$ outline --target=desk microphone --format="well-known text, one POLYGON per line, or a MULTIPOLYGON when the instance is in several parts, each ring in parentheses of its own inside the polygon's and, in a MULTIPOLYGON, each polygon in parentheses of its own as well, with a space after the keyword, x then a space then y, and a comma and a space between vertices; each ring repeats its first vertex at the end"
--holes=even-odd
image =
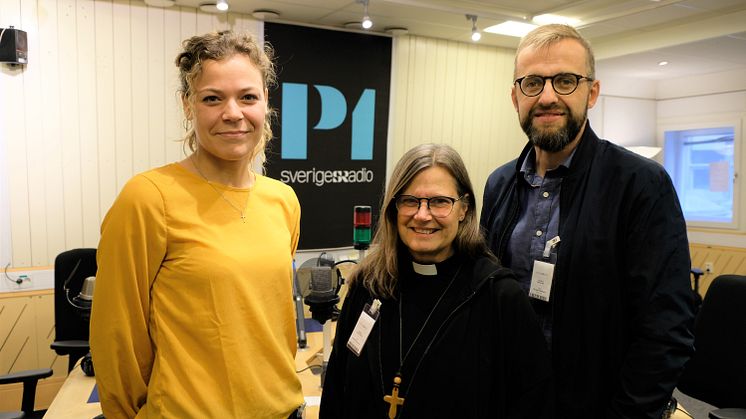
POLYGON ((313 318, 322 324, 332 318, 335 305, 339 302, 339 297, 336 292, 338 292, 332 281, 332 266, 316 266, 311 268, 311 278, 308 295, 304 300, 305 304, 309 306, 313 318))
POLYGON ((73 306, 81 310, 84 310, 90 312, 93 299, 93 293, 95 286, 95 276, 90 276, 85 278, 83 284, 82 284, 80 293, 72 299, 73 306))

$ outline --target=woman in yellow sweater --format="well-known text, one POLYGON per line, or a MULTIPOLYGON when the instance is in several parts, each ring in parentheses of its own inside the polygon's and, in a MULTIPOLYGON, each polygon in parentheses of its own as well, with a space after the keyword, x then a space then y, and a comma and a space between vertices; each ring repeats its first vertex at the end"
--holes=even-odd
POLYGON ((292 299, 292 261, 299 237, 300 206, 292 188, 254 172, 252 162, 264 162, 264 147, 272 135, 269 122, 268 87, 276 80, 269 50, 263 49, 251 36, 228 31, 187 38, 176 61, 180 74, 180 89, 187 126, 185 141, 192 153, 184 160, 136 175, 126 184, 102 223, 98 257, 98 270, 91 324, 91 347, 102 408, 106 418, 288 418, 303 402, 301 385, 295 372, 295 335, 292 299))

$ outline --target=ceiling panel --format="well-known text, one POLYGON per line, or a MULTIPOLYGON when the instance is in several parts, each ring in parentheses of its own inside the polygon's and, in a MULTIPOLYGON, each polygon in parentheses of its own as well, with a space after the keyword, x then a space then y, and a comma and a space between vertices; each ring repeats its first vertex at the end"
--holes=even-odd
MULTIPOLYGON (((623 72, 653 79, 671 77, 675 74, 695 74, 728 70, 741 65, 746 72, 746 48, 746 0, 476 0, 369 0, 369 13, 374 23, 373 32, 384 34, 387 27, 405 27, 413 35, 470 43, 471 24, 465 17, 466 13, 478 15, 477 24, 480 29, 509 19, 530 21, 532 16, 543 13, 563 14, 581 19, 580 32, 590 40, 600 58, 599 65, 623 72), (665 69, 657 68, 657 62, 664 58, 672 63, 665 69)), ((342 28, 349 22, 359 22, 363 15, 363 5, 357 0, 229 0, 232 13, 250 14, 257 9, 271 9, 280 13, 279 22, 342 28)), ((484 33, 480 44, 512 48, 517 46, 518 38, 484 33)), ((195 7, 210 0, 174 0, 177 6, 195 7)))

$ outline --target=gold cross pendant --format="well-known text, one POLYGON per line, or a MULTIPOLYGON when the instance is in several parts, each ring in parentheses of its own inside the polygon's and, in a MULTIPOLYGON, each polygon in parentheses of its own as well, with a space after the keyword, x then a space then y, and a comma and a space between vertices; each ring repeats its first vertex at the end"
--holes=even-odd
POLYGON ((384 401, 390 405, 388 415, 390 419, 394 419, 396 417, 397 411, 399 405, 403 405, 405 399, 398 397, 399 390, 399 386, 401 382, 401 377, 398 375, 396 375, 393 380, 394 384, 391 395, 384 395, 384 401))

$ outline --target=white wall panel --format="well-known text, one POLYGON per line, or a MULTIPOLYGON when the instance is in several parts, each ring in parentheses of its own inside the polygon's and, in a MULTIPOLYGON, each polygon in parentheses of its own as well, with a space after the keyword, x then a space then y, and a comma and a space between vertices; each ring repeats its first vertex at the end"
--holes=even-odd
MULTIPOLYGON (((114 41, 113 24, 114 26, 113 6, 112 2, 96 1, 95 6, 95 44, 96 48, 95 65, 97 115, 96 133, 98 157, 98 178, 96 179, 99 193, 98 212, 98 220, 102 218, 115 199, 117 190, 116 151, 115 147, 116 141, 115 125, 116 120, 115 95, 115 81, 114 41)), ((97 234, 99 229, 95 225, 97 234)))
POLYGON ((183 116, 177 92, 178 88, 178 70, 175 64, 175 58, 181 49, 181 42, 184 38, 180 33, 185 29, 175 30, 180 27, 182 15, 187 15, 184 11, 174 8, 165 9, 164 27, 173 29, 164 32, 164 65, 163 69, 164 89, 164 130, 165 162, 174 162, 182 159, 184 155, 180 146, 176 143, 183 135, 182 122, 183 116))
MULTIPOLYGON (((179 140, 183 133, 176 69, 173 61, 183 39, 199 33, 230 28, 250 31, 261 37, 262 24, 246 16, 205 14, 184 6, 167 9, 148 8, 139 0, 2 0, 0 7, 0 26, 14 24, 29 32, 30 64, 22 69, 1 68, 3 94, 15 98, 10 113, 1 117, 0 136, 6 148, 8 187, 12 267, 49 266, 58 252, 71 247, 96 246, 101 220, 125 182, 136 173, 184 158, 179 140)), ((485 179, 494 168, 515 157, 525 142, 509 98, 513 53, 509 50, 416 37, 402 37, 394 40, 390 128, 389 165, 393 165, 408 148, 424 142, 448 142, 462 153, 480 199, 485 179)))
POLYGON ((209 31, 224 29, 249 30, 261 36, 261 23, 246 16, 204 14, 193 8, 177 7, 166 9, 148 7, 140 0, 0 0, 0 28, 12 25, 27 32, 30 64, 14 69, 0 66, 0 86, 4 100, 6 113, 0 112, 0 143, 5 163, 0 169, 7 192, 8 211, 1 236, 10 238, 10 255, 6 257, 13 267, 50 266, 59 252, 69 248, 98 246, 100 222, 124 184, 136 173, 182 159, 184 155, 179 141, 183 134, 181 107, 178 95, 177 69, 174 60, 184 38, 209 31))
MULTIPOLYGON (((30 64, 25 68, 38 67, 42 95, 38 99, 37 106, 42 106, 44 110, 44 117, 38 119, 42 129, 42 137, 35 148, 36 167, 44 173, 44 185, 39 189, 33 189, 33 195, 44 195, 44 218, 38 223, 46 223, 46 235, 32 235, 34 241, 45 243, 47 250, 46 259, 51 260, 58 251, 65 248, 65 227, 64 216, 63 163, 76 164, 77 156, 74 163, 61 159, 63 146, 61 131, 62 112, 61 95, 62 74, 59 70, 61 66, 73 66, 60 51, 58 40, 58 3, 54 0, 37 1, 38 25, 38 49, 29 51, 30 64)), ((41 255, 36 263, 46 266, 41 255)), ((14 258, 14 266, 35 266, 18 263, 14 258)), ((11 200, 11 204, 21 197, 13 196, 11 200)))
MULTIPOLYGON (((147 7, 139 2, 132 2, 130 9, 130 41, 131 45, 130 54, 131 81, 130 90, 132 98, 131 107, 131 126, 132 136, 129 143, 132 159, 132 170, 127 177, 131 177, 133 173, 140 173, 153 167, 152 162, 149 157, 149 126, 150 120, 149 116, 151 105, 148 101, 148 75, 153 69, 148 66, 148 42, 147 7)), ((154 139, 154 141, 162 141, 162 139, 154 139)))
POLYGON ((516 157, 527 140, 519 126, 510 98, 510 89, 512 78, 513 50, 411 36, 394 38, 394 67, 392 77, 392 92, 396 92, 390 116, 392 126, 389 147, 388 175, 396 162, 407 150, 418 144, 430 142, 450 144, 459 152, 467 165, 480 205, 486 178, 496 167, 516 157))
POLYGON ((165 14, 163 8, 147 8, 147 70, 145 74, 147 81, 145 85, 147 92, 148 113, 147 115, 148 141, 147 145, 149 158, 148 167, 155 167, 161 165, 165 160, 167 143, 165 139, 165 99, 166 95, 165 84, 165 69, 167 64, 164 41, 165 37, 163 30, 165 22, 165 14))
MULTIPOLYGON (((27 169, 29 193, 28 197, 30 222, 29 226, 31 237, 44 236, 48 234, 46 219, 47 199, 45 193, 36 193, 45 189, 45 173, 43 156, 38 153, 44 148, 45 140, 42 126, 39 122, 44 119, 45 112, 42 112, 45 96, 42 92, 40 76, 41 70, 39 66, 31 66, 24 71, 24 93, 23 100, 25 116, 24 120, 28 167, 27 169)), ((23 2, 21 16, 21 28, 38 28, 38 10, 35 2, 23 2)), ((47 242, 32 241, 31 263, 37 260, 46 260, 48 252, 47 242)), ((28 30, 28 46, 38 51, 39 39, 36 35, 39 30, 28 30)))
POLYGON ((99 236, 98 222, 100 218, 99 204, 100 200, 99 186, 98 134, 96 67, 96 49, 95 6, 93 0, 77 0, 77 41, 78 57, 77 74, 79 90, 78 99, 78 128, 80 140, 80 205, 82 210, 77 217, 71 217, 81 222, 82 240, 79 245, 68 244, 68 248, 77 247, 97 247, 99 236))
POLYGON ((116 161, 116 189, 112 191, 115 195, 124 185, 133 173, 132 152, 133 145, 132 108, 133 97, 132 92, 132 82, 131 53, 132 49, 129 0, 115 0, 112 6, 113 20, 114 64, 114 89, 115 123, 112 128, 115 134, 114 152, 116 161))
MULTIPOLYGON (((29 227, 30 219, 28 193, 28 176, 27 143, 25 137, 25 116, 23 111, 18 111, 25 108, 24 79, 24 73, 20 67, 12 68, 2 65, 2 97, 12 99, 5 104, 7 113, 0 114, 0 128, 4 131, 2 136, 5 140, 7 166, 5 170, 8 180, 8 187, 10 223, 10 235, 12 247, 12 261, 18 260, 30 265, 31 261, 31 235, 29 227)), ((0 13, 0 21, 3 27, 14 26, 20 29, 21 19, 21 12, 20 1, 2 2, 0 13)))
POLYGON ((61 147, 63 192, 64 196, 62 209, 64 217, 65 235, 65 247, 70 248, 81 247, 83 242, 82 212, 81 161, 80 98, 85 81, 78 78, 81 63, 79 59, 80 49, 78 45, 78 31, 86 32, 84 28, 79 28, 76 4, 76 0, 60 0, 58 4, 57 16, 58 22, 58 41, 60 57, 58 70, 60 74, 61 147))

